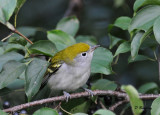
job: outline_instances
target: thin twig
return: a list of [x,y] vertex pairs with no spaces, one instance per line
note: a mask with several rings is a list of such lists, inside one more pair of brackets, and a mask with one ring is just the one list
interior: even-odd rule
[[9,29],[14,33],[18,34],[19,35],[25,39],[27,40],[25,41],[27,41],[31,44],[33,44],[33,42],[31,41],[25,36],[17,30],[16,29],[11,23],[8,22],[4,25],[8,27],[8,29]]
[[[154,98],[160,97],[160,94],[155,95],[157,94],[140,94],[139,98],[145,100],[156,99]],[[125,100],[117,102],[117,103],[110,107],[109,106],[109,110],[113,111],[119,106],[127,102],[129,102],[129,99],[125,99]]]
[[19,35],[25,39],[31,44],[33,44],[33,42],[31,41],[25,36],[17,30],[15,29],[13,32]]
[[60,109],[69,115],[73,115],[72,114],[64,109],[60,106]]
[[113,65],[117,64],[117,63],[119,59],[119,55],[117,55],[115,60],[113,64]]
[[3,42],[6,40],[15,33],[19,35],[25,39],[27,40],[25,41],[27,41],[31,44],[33,44],[33,42],[31,41],[25,36],[17,30],[16,29],[11,31],[14,32],[10,34],[6,37],[1,40]]
[[103,109],[107,109],[102,102],[103,101],[99,101],[99,103]]
[[10,33],[9,35],[1,40],[3,42],[8,39],[8,38],[14,34],[15,33]]
[[53,109],[58,109],[60,107],[62,102],[61,102]]
[[124,103],[128,102],[129,100],[127,98],[126,100],[120,101],[113,105],[114,106],[109,107],[109,110],[114,111],[116,108]]

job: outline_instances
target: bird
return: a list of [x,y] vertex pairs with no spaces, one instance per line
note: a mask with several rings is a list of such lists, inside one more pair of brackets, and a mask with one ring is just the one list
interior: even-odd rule
[[[78,43],[73,45],[72,45],[60,51],[54,55],[51,59],[50,64],[43,79],[41,87],[42,88],[47,84],[48,87],[50,88],[51,92],[55,94],[56,93],[60,91],[63,91],[65,97],[68,102],[68,98],[70,98],[70,94],[67,92],[72,92],[78,89],[84,85],[87,81],[89,78],[91,70],[91,63],[92,59],[95,49],[99,47],[99,45],[97,45],[91,46],[85,43]],[[84,89],[90,93],[92,93],[91,90],[86,89]]]

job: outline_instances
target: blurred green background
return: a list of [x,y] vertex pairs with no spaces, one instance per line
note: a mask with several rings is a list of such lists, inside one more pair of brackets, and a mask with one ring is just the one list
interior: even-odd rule
[[[112,23],[120,16],[127,16],[132,17],[133,13],[133,5],[136,0],[82,0],[80,4],[77,7],[73,8],[73,14],[76,14],[80,22],[80,28],[77,35],[90,35],[95,36],[100,45],[104,47],[108,48],[110,42],[107,31],[108,25]],[[72,3],[68,0],[26,0],[18,15],[17,22],[17,28],[26,27],[33,27],[21,33],[26,34],[28,30],[28,32],[33,31],[37,29],[36,33],[31,34],[29,38],[35,41],[42,39],[47,39],[45,31],[49,30],[54,29],[58,21],[64,17],[68,12],[70,10],[69,7]],[[130,53],[120,54],[119,58],[118,63],[112,66],[115,73],[114,75],[105,76],[105,78],[111,80],[115,81],[120,84],[132,84],[137,88],[141,85],[145,83],[153,81],[154,82],[158,82],[158,62],[146,61],[136,62],[128,64],[128,58],[130,55]],[[115,36],[120,37],[127,40],[129,39],[129,34],[125,31],[118,28],[115,28],[112,32]],[[5,28],[4,26],[0,25],[0,39],[3,39],[10,31]],[[153,56],[153,52],[149,50],[146,50],[145,54]],[[116,47],[112,50],[113,54],[117,48]],[[13,16],[9,22],[13,23]]]

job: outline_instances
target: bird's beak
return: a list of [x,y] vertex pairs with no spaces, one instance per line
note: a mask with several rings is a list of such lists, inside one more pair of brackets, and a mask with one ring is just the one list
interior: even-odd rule
[[97,48],[101,46],[99,45],[93,45],[95,46],[91,46],[91,52],[95,50]]

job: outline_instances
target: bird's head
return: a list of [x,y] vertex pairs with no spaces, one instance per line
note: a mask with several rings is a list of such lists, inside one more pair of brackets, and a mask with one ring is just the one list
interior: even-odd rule
[[93,55],[94,51],[98,46],[99,48],[99,45],[91,46],[85,43],[79,43],[75,44],[66,48],[63,50],[55,54],[55,55],[52,59],[52,63],[62,61],[68,64],[87,63],[91,63],[91,62]]

